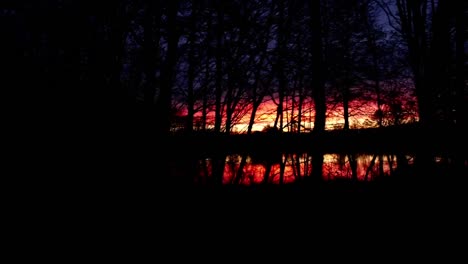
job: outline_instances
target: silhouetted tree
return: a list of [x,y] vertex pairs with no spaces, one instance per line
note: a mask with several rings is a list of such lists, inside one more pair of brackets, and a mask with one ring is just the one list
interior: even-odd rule
[[172,94],[174,75],[174,71],[177,60],[178,43],[179,41],[180,33],[177,27],[177,23],[178,1],[170,1],[167,6],[167,30],[167,53],[161,73],[161,84],[160,91],[157,103],[158,114],[159,116],[160,133],[164,135],[169,133],[171,124],[170,115],[171,117],[172,101]]
[[[312,59],[311,63],[312,83],[312,90],[314,101],[315,109],[314,132],[318,135],[322,135],[325,129],[326,113],[325,84],[323,79],[325,66],[323,59],[323,38],[322,34],[323,30],[321,20],[322,20],[321,9],[321,1],[310,1],[311,33],[312,33],[311,40],[312,41],[311,46]],[[313,164],[312,167],[313,179],[321,179],[323,174],[322,167],[323,169],[323,156],[324,152],[317,149],[312,159]]]
[[222,118],[222,108],[223,78],[223,55],[224,23],[224,1],[220,0],[216,2],[216,15],[217,19],[216,30],[216,73],[215,92],[216,100],[215,107],[216,105],[215,114],[215,123],[214,132],[221,132]]
[[195,85],[196,65],[198,64],[195,58],[196,52],[197,30],[198,13],[200,8],[197,1],[192,1],[191,5],[191,13],[189,25],[189,37],[188,39],[190,47],[189,46],[188,63],[188,71],[187,75],[188,81],[187,86],[187,108],[188,108],[186,129],[189,134],[193,131],[195,109],[194,108],[195,103],[194,86]]

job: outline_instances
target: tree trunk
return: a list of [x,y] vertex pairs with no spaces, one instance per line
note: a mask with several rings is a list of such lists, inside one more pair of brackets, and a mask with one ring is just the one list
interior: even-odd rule
[[280,164],[280,172],[279,183],[280,185],[284,184],[285,164],[286,166],[287,158],[287,154],[285,154],[281,156],[285,156],[283,157],[285,158],[281,157]]
[[[277,115],[274,123],[274,127],[278,129],[281,133],[283,130],[283,113],[285,92],[287,84],[285,73],[285,63],[284,61],[286,57],[286,32],[287,28],[285,24],[284,5],[283,1],[278,1],[278,8],[279,16],[278,21],[277,44],[277,59],[276,70],[278,81],[278,97],[279,101],[277,111]],[[277,126],[279,122],[279,127]]]
[[217,133],[221,132],[222,116],[222,90],[223,68],[222,62],[223,54],[223,48],[224,28],[223,24],[224,24],[224,5],[222,0],[217,0],[217,23],[216,28],[217,26],[216,35],[216,70],[215,93],[215,124],[214,131]]
[[155,1],[147,1],[147,3],[144,20],[143,47],[144,53],[145,73],[146,81],[144,91],[144,101],[152,113],[154,107],[156,91],[158,85],[156,76],[156,72],[159,67],[159,62],[160,28],[160,15],[159,11],[161,8],[155,5]]
[[[457,143],[465,142],[468,110],[466,99],[466,84],[467,78],[465,69],[466,69],[465,63],[466,61],[465,47],[467,32],[466,22],[467,24],[466,14],[468,7],[467,1],[456,1],[455,8],[456,6],[456,17],[455,19],[456,23],[455,27],[456,31],[455,39],[456,45],[456,79],[455,83],[457,96],[455,110],[456,108],[456,118],[455,116],[456,123]],[[468,157],[466,154],[466,144],[458,144],[458,147],[455,162],[456,172],[461,178],[466,172],[466,167],[465,162]]]
[[349,130],[350,126],[349,125],[349,87],[346,85],[345,85],[342,92],[343,94],[343,109],[344,125],[343,129],[345,130]]
[[178,43],[180,35],[177,29],[176,21],[178,9],[178,0],[171,1],[168,5],[167,21],[168,39],[167,57],[161,73],[161,86],[157,106],[159,116],[160,120],[159,125],[160,123],[159,131],[161,135],[168,135],[170,131],[171,123],[172,94],[172,90],[174,75],[174,70],[177,60]]
[[197,26],[196,28],[197,19],[198,13],[197,15],[198,10],[197,1],[192,1],[192,11],[189,28],[190,26],[189,41],[190,45],[188,57],[188,80],[187,103],[188,113],[186,122],[185,129],[187,133],[192,133],[193,131],[194,116],[195,112],[194,107],[195,102],[194,89],[195,73],[196,65],[198,64],[195,60],[195,50],[196,36],[196,32]]
[[272,166],[272,162],[268,161],[267,161],[265,166],[266,170],[265,169],[263,184],[265,184],[265,185],[269,183],[269,178],[271,171]]
[[[311,45],[312,61],[311,63],[312,83],[311,83],[315,109],[314,130],[315,134],[320,135],[325,131],[326,113],[326,106],[325,89],[323,77],[325,75],[323,57],[323,50],[321,14],[321,1],[316,0],[310,1],[311,27],[312,41]],[[312,167],[312,177],[317,180],[321,180],[323,176],[323,151],[319,149],[314,151],[312,159],[313,164]]]

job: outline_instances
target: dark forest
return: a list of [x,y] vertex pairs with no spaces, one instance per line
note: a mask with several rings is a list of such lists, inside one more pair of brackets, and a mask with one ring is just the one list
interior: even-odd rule
[[256,252],[264,262],[269,257],[280,263],[279,256],[292,249],[286,261],[305,252],[307,261],[320,257],[322,248],[328,248],[324,261],[337,257],[369,256],[373,262],[419,260],[439,254],[442,260],[466,259],[468,154],[468,27],[468,0],[75,0],[0,0],[0,64],[3,111],[2,131],[15,131],[3,137],[5,171],[2,178],[3,218],[7,253],[13,254],[13,259],[79,260],[135,260],[148,252],[148,259],[196,261],[212,259],[222,263],[239,259],[252,262]]
[[71,146],[85,151],[78,164],[93,164],[86,168],[63,163],[63,171],[102,184],[116,184],[138,189],[156,188],[219,190],[275,190],[288,188],[315,191],[330,189],[392,188],[430,183],[435,186],[444,183],[456,185],[468,176],[468,159],[466,135],[468,122],[467,1],[418,0],[325,0],[177,1],[131,0],[98,1],[50,0],[46,1],[2,1],[0,12],[2,42],[3,82],[5,87],[33,88],[35,94],[42,90],[53,90],[55,108],[46,112],[55,114],[73,108],[61,126],[75,131]]

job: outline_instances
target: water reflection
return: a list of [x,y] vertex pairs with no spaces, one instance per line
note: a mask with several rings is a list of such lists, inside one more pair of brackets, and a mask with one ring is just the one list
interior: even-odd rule
[[[303,154],[272,154],[256,156],[234,154],[225,156],[224,164],[220,165],[223,170],[223,184],[240,184],[247,185],[267,183],[271,184],[286,183],[291,183],[299,180],[304,177],[310,176],[312,172],[312,162],[313,156],[304,152]],[[365,154],[325,154],[323,157],[323,180],[349,179],[353,179],[361,181],[371,181],[381,177],[390,177],[397,167],[397,159],[407,164],[412,163],[413,157],[406,155],[400,156],[388,154],[389,155]],[[198,161],[198,183],[206,182],[213,177],[213,168],[216,167],[212,158],[206,158]]]

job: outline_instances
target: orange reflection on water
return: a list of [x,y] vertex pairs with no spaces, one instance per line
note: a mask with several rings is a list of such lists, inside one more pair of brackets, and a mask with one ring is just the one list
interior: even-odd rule
[[[265,161],[257,162],[250,157],[248,157],[240,175],[239,173],[242,157],[239,155],[233,155],[227,156],[224,167],[223,184],[231,184],[236,182],[236,177],[240,176],[238,183],[244,185],[260,184],[266,182],[272,184],[279,184],[282,176],[284,183],[290,183],[312,174],[312,156],[307,154],[283,154],[280,161],[274,163]],[[380,176],[389,176],[396,169],[397,163],[394,155],[370,155],[366,154],[354,155],[324,154],[323,171],[323,177],[325,180],[348,179],[356,179],[362,181],[370,181]],[[211,177],[211,173],[212,167],[211,160],[206,160],[204,167],[200,172],[202,178]],[[353,164],[356,169],[353,176]],[[265,174],[269,170],[266,181]]]
[[[276,184],[280,182],[281,175],[283,175],[283,183],[290,183],[311,173],[310,166],[304,161],[306,160],[305,155],[300,155],[292,154],[290,155],[282,155],[281,162],[271,163],[265,161],[261,162],[256,162],[251,158],[247,156],[247,161],[242,174],[243,176],[239,182],[246,185],[263,183],[265,180],[265,174],[269,168],[269,171],[267,182],[270,183]],[[237,155],[227,156],[224,174],[223,183],[228,184],[234,182],[234,179],[237,175],[239,170],[241,157]],[[283,172],[281,171],[283,166]]]
[[346,155],[326,154],[324,157],[324,165],[323,169],[324,173],[324,178],[329,180],[343,178],[347,179],[353,177],[352,164],[354,160],[356,167],[356,176],[358,180],[371,180],[383,173],[383,176],[388,176],[395,169],[397,164],[396,159],[393,155],[384,155],[380,156],[376,155]]

